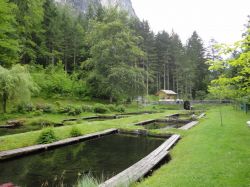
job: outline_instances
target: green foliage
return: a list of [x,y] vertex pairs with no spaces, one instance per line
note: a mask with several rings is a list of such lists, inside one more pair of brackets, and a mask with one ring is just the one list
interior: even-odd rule
[[136,36],[133,30],[128,26],[129,22],[128,16],[122,12],[120,12],[115,9],[110,9],[104,11],[102,20],[91,20],[89,32],[87,34],[87,41],[91,46],[90,50],[91,58],[88,59],[88,63],[94,64],[92,71],[88,77],[87,84],[90,88],[90,93],[97,98],[101,96],[110,98],[111,103],[113,98],[126,97],[132,97],[139,94],[143,94],[145,90],[144,79],[142,76],[143,69],[139,68],[135,68],[140,58],[143,58],[144,52],[138,47],[137,43],[140,42],[140,37]]
[[35,108],[36,106],[36,110],[43,111],[41,112],[48,113],[55,113],[56,112],[54,106],[50,104],[36,104]]
[[16,10],[16,6],[12,3],[8,3],[10,2],[7,0],[0,0],[0,65],[5,67],[9,67],[12,64],[18,60],[18,53],[20,49],[17,33],[16,24],[16,19],[15,14],[12,13]]
[[20,103],[22,104],[18,104],[16,108],[16,111],[20,113],[32,112],[35,108],[33,104],[29,103],[31,104]]
[[120,106],[117,106],[115,110],[118,112],[123,113],[127,110],[126,109],[123,105],[118,105]]
[[55,133],[53,129],[51,128],[47,128],[43,129],[37,140],[37,143],[40,144],[45,144],[52,143],[56,141],[57,141],[57,136],[56,138]]
[[60,107],[58,110],[58,112],[62,114],[70,112],[73,108],[71,105],[68,105],[64,107]]
[[122,113],[125,112],[126,109],[125,108],[123,105],[118,105],[118,106],[111,104],[107,105],[107,106],[109,110],[110,111],[114,112],[118,112]]
[[52,127],[56,124],[55,123],[49,120],[45,119],[39,119],[35,120],[31,121],[32,122],[28,125],[38,126],[36,125],[43,127]]
[[42,38],[43,40],[42,35],[44,31],[42,28],[42,25],[44,13],[43,4],[44,4],[44,0],[26,0],[22,1],[16,0],[12,0],[13,4],[14,2],[18,8],[15,12],[16,13],[17,27],[18,32],[20,40],[20,44],[21,48],[20,55],[21,61],[26,64],[26,63],[35,62],[35,60],[40,54],[43,49]]
[[245,37],[241,42],[236,42],[234,46],[220,45],[218,48],[220,54],[226,56],[231,56],[226,59],[216,59],[208,61],[209,66],[210,64],[209,70],[213,72],[217,72],[218,76],[213,80],[211,82],[209,89],[210,93],[216,97],[220,99],[229,98],[237,100],[243,98],[246,102],[250,103],[250,72],[250,49],[249,45],[250,41],[250,32],[248,27],[248,33],[247,31]]
[[82,108],[80,107],[72,107],[68,113],[68,115],[75,116],[80,115],[82,112]]
[[101,104],[96,104],[95,106],[94,104],[93,111],[96,113],[101,113],[101,114],[109,112],[108,106],[107,108],[105,105]]
[[98,187],[99,185],[99,184],[98,180],[93,177],[90,175],[84,175],[78,182],[76,186],[77,187]]
[[76,76],[75,74],[71,75],[68,75],[65,71],[63,65],[59,63],[55,66],[50,66],[45,69],[41,67],[37,66],[38,67],[31,67],[32,75],[34,81],[38,84],[41,89],[41,94],[47,97],[52,97],[50,96],[57,97],[74,96],[79,97],[84,95],[86,89],[85,82],[80,80],[78,81]]
[[85,112],[93,112],[93,107],[89,105],[82,105],[82,111]]
[[7,101],[11,99],[12,101],[13,102],[17,104],[22,103],[27,103],[30,101],[31,95],[34,92],[38,90],[36,85],[33,81],[26,67],[19,65],[14,65],[10,70],[6,69],[1,66],[0,67],[0,94],[3,112],[6,112],[7,102]]
[[70,136],[73,137],[77,137],[82,135],[80,129],[79,129],[76,127],[72,127],[71,131],[70,132]]

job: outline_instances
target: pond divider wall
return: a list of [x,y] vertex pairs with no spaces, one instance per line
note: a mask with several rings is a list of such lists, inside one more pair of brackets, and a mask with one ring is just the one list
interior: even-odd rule
[[139,180],[143,177],[147,175],[151,170],[167,156],[171,147],[176,144],[180,137],[180,135],[173,135],[168,139],[160,146],[148,155],[136,163],[120,173],[101,184],[99,187],[110,187],[125,186],[130,184],[128,183],[132,183]]
[[[151,119],[153,120],[148,120],[135,123],[133,125],[137,126],[141,126],[156,122],[161,119]],[[172,117],[180,114],[173,114],[165,116],[166,117]]]
[[118,133],[123,134],[137,135],[150,136],[148,137],[159,138],[164,138],[164,139],[168,138],[172,136],[172,134],[166,134],[168,133],[161,134],[151,133],[147,130],[142,129],[134,130],[128,130],[120,129],[119,128]]
[[[188,130],[193,127],[199,123],[199,121],[191,121],[191,122],[179,128],[181,130]],[[199,119],[200,119],[205,116],[205,113],[202,113],[201,115],[196,118]]]
[[118,132],[118,129],[109,129],[107,130],[95,133],[88,134],[83,136],[71,138],[66,139],[55,142],[54,143],[37,145],[21,148],[12,150],[4,151],[0,152],[0,161],[7,160],[5,159],[10,159],[23,156],[29,154],[37,152],[43,151],[54,148],[58,147],[75,143],[82,141],[98,138],[106,135],[113,134]]

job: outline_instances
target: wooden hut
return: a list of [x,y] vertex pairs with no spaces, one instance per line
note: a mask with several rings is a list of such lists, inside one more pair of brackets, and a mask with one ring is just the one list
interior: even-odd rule
[[173,92],[175,91],[169,90],[162,90],[158,91],[156,95],[159,96],[160,101],[161,100],[167,100],[165,101],[169,100],[173,100],[172,101],[177,99],[177,93]]

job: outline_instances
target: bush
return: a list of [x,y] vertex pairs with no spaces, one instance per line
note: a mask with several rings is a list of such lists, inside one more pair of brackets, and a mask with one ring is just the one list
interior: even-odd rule
[[72,127],[71,131],[70,132],[70,136],[73,137],[77,137],[82,135],[80,130],[76,127]]
[[33,104],[18,104],[17,107],[17,112],[22,113],[31,112],[35,109],[34,108]]
[[107,106],[110,111],[114,112],[118,112],[122,113],[125,112],[125,107],[122,105],[116,106],[111,104]]
[[67,113],[69,114],[67,115],[76,116],[82,113],[82,109],[78,107],[74,108],[70,108],[72,109]]
[[71,111],[73,107],[70,105],[68,105],[64,107],[60,107],[58,111],[58,113],[65,114],[63,113],[67,113]]
[[94,107],[94,111],[95,113],[99,113],[103,114],[104,113],[109,112],[109,110],[105,105],[101,104],[96,104]]
[[40,119],[36,120],[30,123],[30,125],[36,126],[34,125],[39,125],[43,127],[47,127],[54,126],[55,123],[51,121],[44,119]]
[[93,112],[93,107],[88,105],[82,105],[81,109],[82,107],[82,112]]
[[45,105],[43,111],[45,113],[55,113],[55,110],[53,106],[51,105]]
[[62,104],[58,101],[55,101],[55,103],[56,107],[60,108]]
[[53,129],[51,128],[46,128],[45,130],[44,128],[38,138],[37,142],[39,143],[37,144],[46,144],[51,143],[57,141],[57,136],[56,138],[55,133]]
[[124,106],[122,105],[120,105],[116,107],[116,111],[122,113],[124,113],[126,110]]
[[37,104],[36,106],[36,110],[43,111],[45,113],[55,113],[55,110],[53,106],[49,104]]
[[107,106],[110,111],[115,112],[116,110],[116,106],[111,104],[110,104]]
[[43,111],[42,110],[38,110],[34,112],[34,116],[39,116],[43,115]]

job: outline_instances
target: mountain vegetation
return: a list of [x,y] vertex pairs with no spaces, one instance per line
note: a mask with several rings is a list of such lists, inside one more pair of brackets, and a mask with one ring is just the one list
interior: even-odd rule
[[[209,65],[205,61],[213,60],[206,50],[202,40],[195,30],[186,43],[182,43],[178,34],[174,32],[170,33],[164,31],[155,33],[151,30],[147,21],[141,21],[136,17],[131,16],[117,7],[107,8],[90,4],[86,12],[77,12],[70,6],[49,0],[0,0],[0,61],[1,69],[8,69],[17,64],[24,66],[26,70],[30,72],[32,80],[39,87],[40,93],[36,93],[37,96],[50,97],[65,97],[94,98],[120,102],[131,101],[139,96],[154,94],[161,89],[168,89],[176,91],[181,99],[203,99],[207,96],[209,82],[214,78],[220,78],[212,83],[210,90],[219,82],[225,79],[224,73],[221,77],[212,77],[216,74],[214,69],[217,63],[208,70]],[[235,83],[244,82],[240,89],[247,93],[246,88],[248,83],[243,81],[243,75],[249,71],[243,62],[250,51],[246,49],[246,43],[237,46],[244,49],[241,53],[236,54],[235,59],[238,63],[229,61],[217,71],[229,71],[227,67],[232,67],[230,79],[236,81]],[[244,43],[250,37],[248,32]],[[240,71],[240,75],[235,74],[236,69]]]

